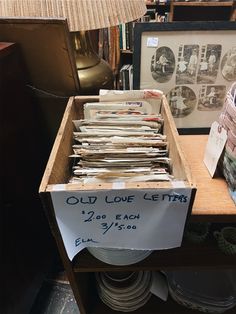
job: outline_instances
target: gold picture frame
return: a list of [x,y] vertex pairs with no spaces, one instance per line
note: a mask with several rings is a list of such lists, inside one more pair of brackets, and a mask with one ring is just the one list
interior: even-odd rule
[[65,18],[0,18],[0,35],[1,41],[12,42],[19,44],[26,66],[30,79],[30,84],[37,90],[57,96],[69,96],[78,94],[79,90],[79,83],[74,54],[69,30],[67,22]]

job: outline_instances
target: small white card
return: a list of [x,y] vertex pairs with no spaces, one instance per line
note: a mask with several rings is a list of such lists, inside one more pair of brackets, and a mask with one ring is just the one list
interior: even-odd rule
[[158,40],[159,42],[158,37],[148,37],[147,40],[147,47],[152,47],[156,48],[158,45]]
[[211,176],[213,177],[215,173],[217,166],[219,160],[226,143],[227,139],[227,134],[226,130],[215,121],[213,124],[212,124],[205,151],[204,159],[204,163],[206,166]]

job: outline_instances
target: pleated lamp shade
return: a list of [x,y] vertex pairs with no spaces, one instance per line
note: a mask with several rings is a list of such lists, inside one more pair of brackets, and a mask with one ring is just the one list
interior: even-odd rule
[[100,88],[114,89],[114,74],[109,64],[99,57],[93,48],[90,37],[89,30],[105,28],[136,20],[146,13],[146,7],[145,0],[0,0],[0,17],[35,18],[66,18],[68,23],[69,29],[72,33],[73,38],[72,42],[74,46],[76,64],[80,86],[80,93],[85,94],[98,94]]
[[139,18],[145,14],[146,10],[145,0],[0,0],[0,16],[17,17],[42,17],[63,18],[67,18],[70,31],[80,31],[104,28],[135,20]]

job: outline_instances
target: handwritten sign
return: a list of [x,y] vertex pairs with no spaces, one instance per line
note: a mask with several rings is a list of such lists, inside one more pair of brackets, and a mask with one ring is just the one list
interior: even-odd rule
[[176,188],[174,189],[165,189],[159,190],[155,189],[143,190],[108,190],[90,191],[66,191],[54,190],[51,194],[57,221],[64,243],[68,256],[72,260],[75,255],[84,248],[89,247],[119,248],[153,250],[177,247],[181,245],[182,236],[189,205],[191,194],[191,188]]

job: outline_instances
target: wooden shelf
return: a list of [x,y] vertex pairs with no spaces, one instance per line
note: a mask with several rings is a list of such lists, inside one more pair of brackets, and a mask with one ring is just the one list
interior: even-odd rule
[[125,50],[121,49],[121,53],[128,54],[133,54],[133,50]]
[[[169,297],[167,302],[163,301],[158,298],[154,296],[152,296],[150,300],[149,300],[147,304],[131,313],[140,314],[197,314],[202,313],[198,311],[186,308],[185,307],[180,305],[174,301]],[[92,307],[90,311],[89,309],[88,314],[105,314],[103,313],[115,314],[124,313],[122,312],[114,311],[108,307],[100,301],[92,305]],[[235,308],[232,309],[227,311],[227,314],[235,314]]]
[[218,248],[216,242],[212,237],[206,242],[200,245],[188,243],[184,244],[182,247],[168,250],[154,251],[151,255],[141,262],[127,266],[116,266],[107,264],[100,261],[95,258],[86,250],[84,250],[78,254],[73,263],[73,268],[75,272],[123,271],[156,270],[180,269],[209,268],[233,268],[236,264],[236,256],[228,256],[223,254]]
[[216,1],[212,2],[203,2],[199,1],[195,2],[187,2],[183,1],[181,2],[171,2],[170,9],[170,21],[207,21],[211,20],[213,21],[230,20],[234,20],[234,1],[220,2]]
[[[138,314],[199,314],[199,311],[191,310],[182,306],[177,303],[169,296],[167,301],[163,301],[157,297],[153,295],[147,303],[147,304],[131,313]],[[77,274],[77,280],[81,279],[89,282],[89,286],[85,285],[85,292],[89,293],[89,295],[92,299],[88,297],[86,300],[86,314],[102,314],[106,313],[113,314],[117,314],[122,313],[115,311],[108,307],[100,300],[96,288],[95,290],[96,285],[95,281],[94,274],[88,273],[84,275],[83,273]],[[61,276],[52,279],[54,280],[65,283],[69,283],[66,274],[64,274],[62,282],[61,280]],[[227,314],[235,314],[235,308],[227,311]]]
[[172,5],[177,7],[178,6],[198,7],[232,7],[234,3],[234,1],[222,2],[214,1],[216,2],[200,2],[202,1],[196,2],[186,2],[182,1],[184,2],[173,2]]
[[[180,142],[191,169],[192,173],[197,185],[197,191],[190,219],[193,221],[229,223],[236,223],[236,207],[229,194],[225,179],[221,177],[215,178],[211,178],[206,167],[203,162],[204,153],[208,137],[208,135],[185,135],[179,137]],[[74,272],[110,271],[129,270],[153,269],[184,268],[197,268],[201,267],[205,268],[220,267],[232,267],[236,265],[236,256],[232,257],[226,256],[220,252],[215,241],[212,237],[208,242],[200,246],[198,245],[186,244],[179,248],[169,250],[157,251],[153,252],[150,256],[143,261],[134,265],[122,267],[109,265],[97,260],[85,250],[80,253],[74,260]]]
[[205,149],[208,137],[207,135],[187,135],[183,136],[180,136],[180,142],[191,169],[192,174],[197,183],[197,192],[193,206],[191,219],[197,221],[220,222],[236,222],[236,207],[232,199],[231,199],[225,179],[221,177],[211,178],[207,169],[203,162],[204,154]]
[[[155,251],[141,262],[127,266],[115,266],[104,263],[93,257],[87,250],[83,250],[75,256],[72,262],[68,258],[53,212],[49,194],[50,186],[48,182],[54,183],[54,180],[61,182],[68,176],[63,172],[62,178],[58,174],[53,178],[50,179],[47,171],[46,177],[41,186],[41,191],[49,187],[44,195],[48,208],[49,221],[57,242],[64,265],[81,314],[113,314],[120,313],[110,309],[99,299],[97,291],[94,273],[105,271],[127,271],[189,269],[207,269],[234,268],[236,264],[236,255],[231,256],[225,255],[218,248],[217,243],[213,236],[213,231],[218,230],[228,222],[231,224],[236,221],[236,207],[229,195],[226,182],[223,178],[218,178],[212,179],[203,163],[203,158],[208,135],[183,135],[178,137],[174,143],[180,142],[183,152],[190,166],[193,177],[189,174],[189,169],[186,164],[186,171],[181,178],[188,177],[188,181],[195,186],[194,182],[196,180],[197,190],[192,212],[191,219],[196,221],[209,222],[218,222],[210,226],[210,234],[207,241],[199,245],[190,243],[184,240],[181,247],[172,249]],[[167,303],[153,296],[146,305],[134,312],[138,314],[189,314],[189,309],[179,305],[169,298]],[[75,107],[64,120],[64,127],[67,131],[63,140],[63,145],[67,144],[64,149],[69,151],[71,147],[71,143],[69,139],[70,133],[69,128],[73,128],[70,123],[76,113]],[[65,163],[68,163],[68,153],[63,152],[64,156],[62,159],[60,145],[57,142],[57,152],[60,152],[53,160],[54,168],[56,163],[55,159],[59,160],[61,169],[66,169]],[[176,169],[181,169],[178,159],[175,164]],[[103,184],[99,189],[106,189],[107,185]],[[85,98],[81,98],[81,103],[86,102]],[[235,313],[235,308],[227,313]],[[185,158],[181,158],[184,165],[185,163]],[[73,189],[79,189],[75,185]],[[191,313],[199,313],[191,310]],[[146,182],[144,187],[147,188]]]

